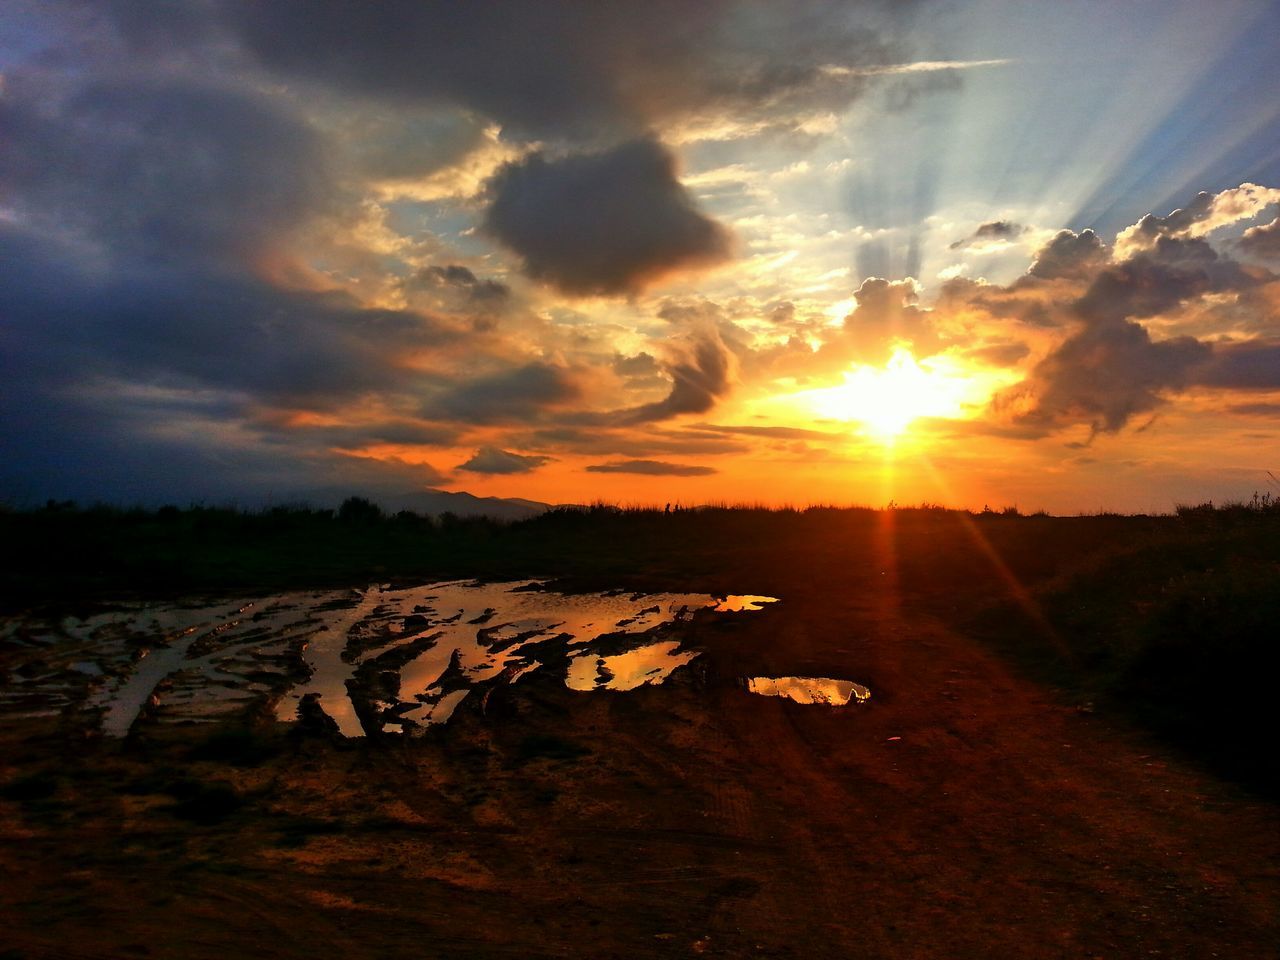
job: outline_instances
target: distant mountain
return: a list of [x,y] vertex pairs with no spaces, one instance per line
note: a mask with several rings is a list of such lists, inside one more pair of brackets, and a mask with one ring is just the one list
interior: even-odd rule
[[452,492],[431,488],[406,494],[375,496],[369,498],[382,506],[385,511],[392,513],[406,510],[425,515],[437,515],[448,512],[461,516],[487,516],[498,519],[519,520],[538,515],[552,508],[550,504],[519,498],[479,497],[466,492]]
[[[259,506],[298,504],[321,509],[335,509],[349,497],[361,497],[379,505],[388,515],[407,510],[421,515],[436,516],[446,512],[460,516],[483,516],[512,521],[530,518],[553,508],[551,504],[520,498],[481,497],[465,492],[453,492],[432,488],[413,491],[393,491],[372,489],[358,485],[332,485],[303,489],[284,497],[277,495]],[[251,505],[254,501],[241,502],[241,506]]]

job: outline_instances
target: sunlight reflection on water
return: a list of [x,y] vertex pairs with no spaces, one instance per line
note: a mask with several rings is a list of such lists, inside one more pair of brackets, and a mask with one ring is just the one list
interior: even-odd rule
[[837,706],[847,705],[850,701],[863,702],[870,699],[872,693],[866,686],[847,680],[788,676],[784,677],[756,677],[747,679],[747,688],[750,692],[767,696],[785,697],[802,704],[823,704]]
[[109,736],[126,737],[140,723],[210,723],[269,701],[277,721],[297,722],[300,700],[309,693],[345,738],[374,732],[410,732],[446,722],[474,690],[485,699],[494,688],[513,684],[536,670],[550,669],[575,691],[624,691],[661,683],[700,654],[684,647],[687,627],[698,610],[721,616],[760,610],[777,599],[753,595],[649,594],[618,590],[592,594],[563,594],[547,590],[538,580],[498,583],[459,580],[408,587],[372,586],[366,590],[283,594],[258,600],[203,604],[130,604],[86,619],[66,618],[57,622],[0,624],[0,635],[17,637],[33,651],[33,669],[0,685],[0,716],[52,716],[71,710]]

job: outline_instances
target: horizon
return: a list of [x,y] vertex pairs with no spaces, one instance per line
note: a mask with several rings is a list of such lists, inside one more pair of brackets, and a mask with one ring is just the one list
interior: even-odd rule
[[1081,5],[811,0],[783,9],[748,2],[616,4],[583,13],[573,5],[325,7],[298,2],[173,4],[141,17],[130,5],[15,4],[0,15],[0,336],[0,504],[289,502],[321,488],[377,499],[426,489],[546,503],[941,504],[1066,515],[1173,513],[1179,505],[1247,501],[1280,461],[1280,105],[1280,5],[1259,0]]

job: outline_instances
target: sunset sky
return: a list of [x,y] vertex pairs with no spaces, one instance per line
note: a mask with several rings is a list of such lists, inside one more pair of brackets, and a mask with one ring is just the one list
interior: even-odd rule
[[430,487],[553,502],[939,503],[1058,511],[1169,511],[1176,503],[1248,497],[1280,469],[1280,4],[1237,0],[1178,2],[745,2],[349,2],[202,0],[171,4],[10,0],[0,8],[0,501],[279,502],[334,488],[375,495]]

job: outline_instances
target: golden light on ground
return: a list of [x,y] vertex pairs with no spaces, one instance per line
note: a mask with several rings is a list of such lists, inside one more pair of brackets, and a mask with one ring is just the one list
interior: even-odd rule
[[913,421],[921,417],[961,417],[965,401],[971,401],[975,386],[972,377],[945,365],[927,360],[921,363],[906,348],[898,348],[883,368],[862,365],[845,374],[845,383],[839,386],[806,392],[803,399],[813,412],[821,417],[862,424],[868,432],[883,439],[892,439],[902,434]]

